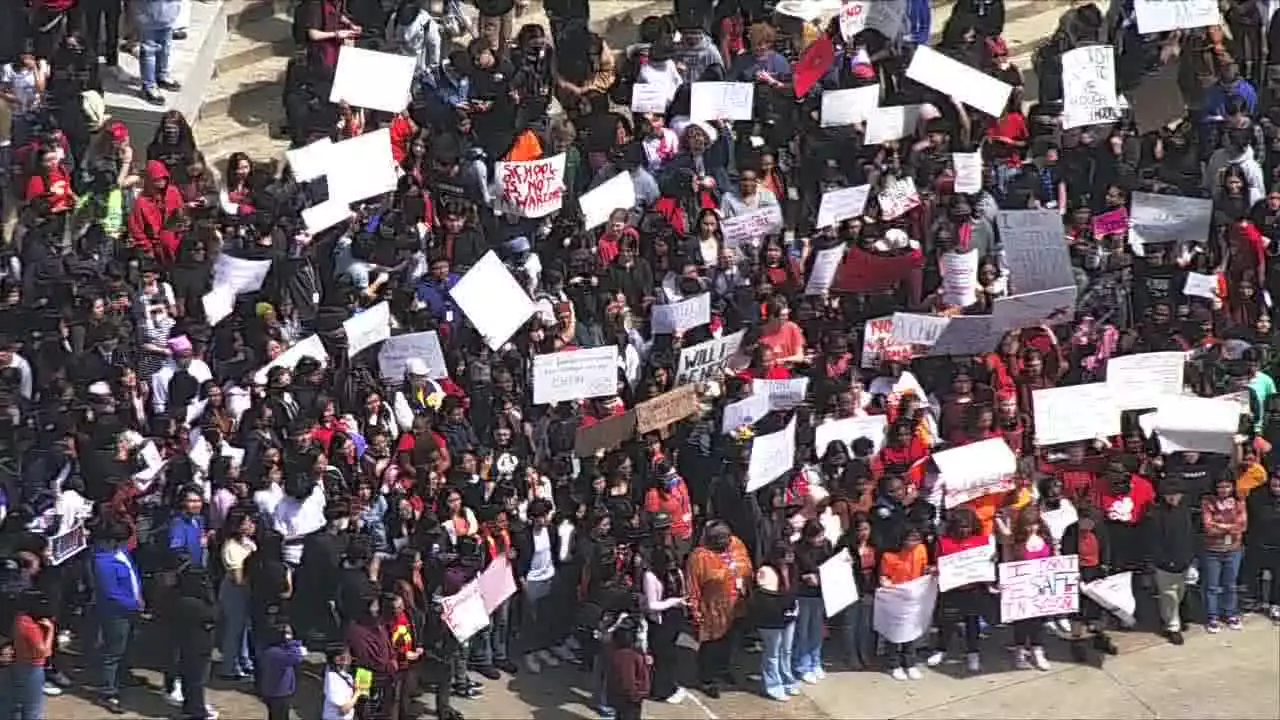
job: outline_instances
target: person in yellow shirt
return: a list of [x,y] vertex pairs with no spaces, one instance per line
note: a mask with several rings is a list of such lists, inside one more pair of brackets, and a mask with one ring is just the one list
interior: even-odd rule
[[1243,451],[1241,462],[1237,467],[1236,487],[1238,496],[1242,499],[1246,499],[1253,490],[1267,483],[1267,472],[1265,468],[1260,462],[1257,450],[1251,447],[1246,447]]

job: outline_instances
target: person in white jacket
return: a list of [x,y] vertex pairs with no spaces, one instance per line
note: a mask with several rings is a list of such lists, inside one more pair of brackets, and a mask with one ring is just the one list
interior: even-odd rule
[[1202,180],[1203,187],[1212,194],[1215,200],[1223,193],[1222,177],[1228,167],[1235,166],[1241,171],[1248,185],[1247,189],[1250,206],[1266,198],[1267,192],[1263,171],[1250,144],[1253,134],[1252,130],[1247,128],[1232,128],[1226,132],[1227,144],[1214,152],[1206,163]]
[[406,364],[404,387],[396,392],[392,405],[397,424],[402,432],[412,432],[415,417],[428,408],[438,407],[445,394],[440,386],[430,378],[431,370],[422,358],[410,358]]

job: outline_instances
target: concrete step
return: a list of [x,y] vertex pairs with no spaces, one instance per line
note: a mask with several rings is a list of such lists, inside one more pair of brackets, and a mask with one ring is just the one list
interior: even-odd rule
[[239,22],[230,24],[230,32],[218,58],[216,68],[218,74],[229,74],[269,58],[291,55],[295,46],[292,36],[292,15],[287,11],[260,15],[256,13],[248,20],[242,15]]
[[199,113],[201,121],[218,116],[229,115],[251,122],[260,117],[283,113],[281,100],[284,87],[284,76],[289,60],[289,56],[269,55],[247,65],[217,75],[210,84]]

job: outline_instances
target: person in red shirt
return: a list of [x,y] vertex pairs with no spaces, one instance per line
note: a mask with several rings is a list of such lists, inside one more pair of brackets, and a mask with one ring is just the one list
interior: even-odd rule
[[30,203],[38,199],[42,199],[49,203],[49,212],[56,214],[68,213],[75,208],[76,199],[69,176],[59,161],[60,155],[58,148],[51,146],[43,146],[39,154],[39,166],[27,182],[24,195],[24,201]]
[[663,511],[671,517],[670,533],[677,556],[681,559],[685,558],[692,549],[693,521],[693,511],[689,490],[684,480],[676,470],[665,461],[660,461],[655,468],[655,484],[645,495],[644,510],[652,515]]
[[1112,542],[1114,566],[1118,572],[1140,565],[1142,543],[1139,534],[1139,528],[1148,510],[1155,501],[1156,495],[1153,485],[1148,479],[1136,473],[1137,461],[1130,456],[1123,456],[1109,461],[1104,477],[1105,485],[1100,489],[1099,508],[1106,522],[1106,531]]
[[45,700],[44,691],[46,663],[52,654],[54,639],[56,635],[48,599],[44,593],[34,589],[23,593],[18,602],[19,610],[13,624],[14,662],[10,670],[11,683],[7,691],[13,695],[7,700],[10,707],[16,706],[20,708],[12,717],[27,718],[45,718]]
[[[981,669],[979,651],[980,618],[985,603],[986,587],[980,583],[970,583],[945,591],[940,598],[944,614],[949,612],[959,616],[963,623],[967,666],[969,672],[976,673]],[[973,510],[963,505],[947,510],[947,518],[944,531],[938,538],[938,557],[941,558],[988,545],[994,559],[996,546],[991,541],[991,536],[982,532],[982,526]],[[955,622],[940,622],[937,644],[926,662],[931,668],[943,662],[952,636],[955,631]]]
[[169,171],[163,162],[154,160],[147,163],[144,191],[138,196],[128,222],[130,237],[136,248],[162,265],[170,265],[175,261],[180,242],[177,226],[184,203],[178,188],[170,181]]

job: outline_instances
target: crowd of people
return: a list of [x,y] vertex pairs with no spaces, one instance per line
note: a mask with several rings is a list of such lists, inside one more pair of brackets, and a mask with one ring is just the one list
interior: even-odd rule
[[[1268,62],[1278,37],[1258,0],[1224,0],[1223,25],[1141,34],[1133,3],[1072,6],[1034,56],[1036,88],[1009,59],[1002,0],[960,0],[934,42],[928,2],[884,0],[879,20],[846,37],[839,17],[792,18],[757,0],[676,0],[672,14],[640,22],[632,45],[614,49],[590,29],[587,0],[545,0],[549,26],[519,23],[527,8],[514,0],[477,0],[477,22],[453,0],[300,0],[282,103],[294,148],[389,130],[399,183],[317,233],[301,217],[329,196],[325,177],[300,182],[288,164],[238,153],[212,168],[181,113],[165,111],[153,137],[136,137],[106,110],[100,78],[136,45],[145,97],[163,105],[183,12],[179,0],[33,0],[0,10],[8,61],[0,71],[0,309],[0,719],[43,720],[47,698],[84,684],[108,711],[122,714],[140,666],[163,671],[165,697],[189,720],[215,720],[206,692],[212,673],[260,697],[269,719],[286,719],[303,697],[311,651],[323,651],[321,720],[415,717],[424,692],[440,718],[457,720],[493,680],[575,664],[585,670],[602,718],[639,719],[646,701],[675,703],[742,685],[782,703],[833,671],[878,670],[915,681],[962,646],[966,671],[979,674],[1004,628],[995,581],[954,586],[938,594],[932,632],[904,642],[877,637],[876,595],[937,573],[942,558],[987,545],[1002,562],[1075,555],[1082,583],[1131,571],[1137,619],[1181,646],[1187,623],[1238,631],[1254,609],[1280,621],[1280,419],[1273,320],[1280,203],[1280,119]],[[1240,399],[1239,422],[1225,442],[1171,444],[1136,407],[1117,411],[1117,432],[1046,444],[1035,398],[1050,388],[1106,382],[1108,364],[1132,354],[1182,352],[1181,393]],[[1074,305],[1005,327],[968,355],[941,354],[872,328],[896,313],[956,319],[986,316],[1026,284],[1005,258],[1002,213],[1054,210],[1071,264]],[[1089,45],[1113,48],[1122,92],[1172,67],[1186,113],[1141,129],[1131,107],[1095,124],[1064,129],[1063,53]],[[1083,595],[1074,614],[1014,620],[1006,647],[1016,668],[1047,670],[1046,636],[1061,635],[1075,663],[1116,653],[1114,611]],[[342,46],[416,57],[412,102],[396,114],[329,102]],[[1208,233],[1146,244],[1098,218],[1135,205],[1134,192],[1211,201]],[[534,403],[540,355],[617,347],[616,386],[608,394]],[[480,332],[472,316],[453,288],[494,257],[534,307],[508,338]],[[998,118],[906,76],[913,54],[927,46],[1014,88]],[[948,503],[939,453],[995,439],[1018,461],[999,490]],[[512,211],[496,163],[533,161],[564,154],[560,210],[533,219]],[[918,108],[901,134],[866,144],[869,123],[824,124],[824,93],[878,86],[877,105]],[[380,343],[351,348],[350,320],[385,306],[391,336],[434,332],[439,353],[405,358],[386,377]],[[751,120],[690,119],[694,81],[752,83]],[[452,603],[496,563],[517,588],[489,610],[488,625],[462,633]],[[629,176],[636,201],[588,228],[580,200],[617,176]],[[671,422],[636,433],[636,407],[693,385],[697,406]],[[828,618],[823,585],[832,558],[846,551],[859,598]],[[224,258],[270,265],[214,313]],[[726,424],[727,408],[802,378],[802,395]],[[653,322],[661,307],[706,298],[709,321],[672,331]],[[835,223],[818,224],[825,196],[869,185],[864,204]],[[795,456],[765,479],[752,448],[790,432]],[[829,423],[879,416],[882,432],[817,444]],[[960,193],[958,154],[981,157],[981,187]],[[631,112],[637,86],[662,88],[666,111]],[[690,348],[728,348],[699,375],[683,372]],[[916,191],[904,208],[881,192],[908,178]],[[1212,292],[1188,293],[1191,275],[1215,277]],[[833,248],[841,260],[824,282],[815,277]],[[685,677],[680,657],[696,651],[697,677]]]

